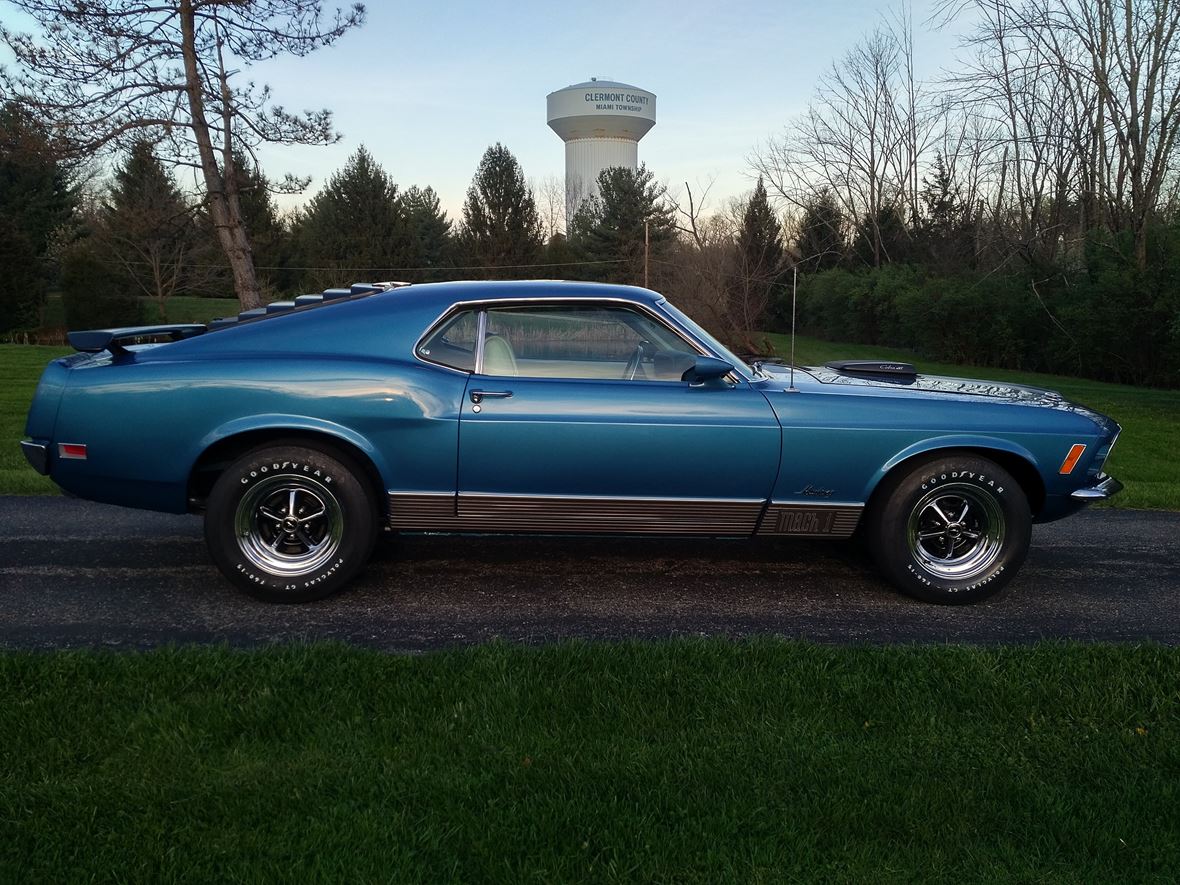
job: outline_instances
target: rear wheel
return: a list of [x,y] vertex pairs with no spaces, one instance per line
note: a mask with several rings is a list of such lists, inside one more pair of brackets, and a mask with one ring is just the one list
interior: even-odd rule
[[885,481],[869,516],[868,541],[877,563],[887,577],[908,594],[927,601],[946,604],[971,603],[994,595],[1017,573],[1027,554],[1031,536],[1031,515],[1026,495],[1012,475],[988,459],[966,453],[945,455],[922,463]]
[[368,560],[376,537],[377,508],[361,477],[342,455],[304,446],[277,446],[255,450],[242,456],[219,477],[208,500],[205,518],[205,537],[214,562],[229,580],[253,597],[272,602],[303,602],[330,596],[360,572]]

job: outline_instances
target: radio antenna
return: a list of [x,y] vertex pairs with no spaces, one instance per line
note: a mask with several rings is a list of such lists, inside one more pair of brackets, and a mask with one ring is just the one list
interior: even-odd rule
[[798,266],[796,262],[793,268],[792,297],[791,345],[790,360],[790,384],[787,392],[798,392],[794,385],[795,357],[796,319],[797,273]]

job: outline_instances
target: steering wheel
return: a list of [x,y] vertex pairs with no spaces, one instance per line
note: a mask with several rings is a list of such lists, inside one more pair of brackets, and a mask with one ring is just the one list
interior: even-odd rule
[[631,355],[624,369],[622,377],[625,380],[633,380],[639,369],[645,352],[644,343],[640,342],[635,348]]

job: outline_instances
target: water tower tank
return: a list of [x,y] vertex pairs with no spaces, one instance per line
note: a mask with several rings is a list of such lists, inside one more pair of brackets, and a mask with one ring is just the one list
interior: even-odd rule
[[547,95],[547,123],[566,144],[566,192],[567,226],[583,200],[597,193],[597,178],[602,169],[615,166],[637,169],[637,143],[656,123],[656,96],[652,93],[624,83],[593,78],[586,82],[568,86]]

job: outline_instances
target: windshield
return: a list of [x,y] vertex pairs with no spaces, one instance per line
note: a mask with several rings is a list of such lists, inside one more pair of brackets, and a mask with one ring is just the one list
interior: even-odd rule
[[714,337],[668,301],[664,299],[660,304],[663,309],[692,333],[718,356],[724,359],[751,376],[761,375],[735,355]]

